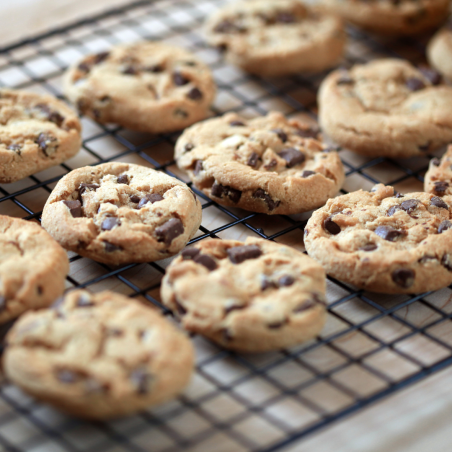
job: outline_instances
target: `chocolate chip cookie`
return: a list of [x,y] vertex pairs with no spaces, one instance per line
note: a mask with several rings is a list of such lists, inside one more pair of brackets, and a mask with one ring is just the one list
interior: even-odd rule
[[62,102],[52,96],[44,95],[18,90],[5,89],[0,89],[0,183],[11,183],[53,166],[57,165],[73,156],[79,151],[81,143],[81,126],[76,114]]
[[64,84],[66,96],[76,105],[81,113],[89,116],[100,123],[114,123],[133,130],[152,133],[160,133],[180,130],[208,116],[210,107],[215,95],[216,88],[209,68],[196,57],[184,49],[155,42],[141,42],[113,47],[110,51],[88,56],[70,68],[66,74]]
[[206,24],[206,35],[209,43],[225,52],[226,59],[232,64],[236,65],[249,72],[265,76],[280,76],[300,72],[319,72],[337,64],[343,56],[346,38],[342,22],[338,17],[322,14],[311,9],[297,0],[250,0],[245,2],[239,1],[225,7],[212,16]]
[[226,348],[246,352],[260,352],[290,347],[315,337],[321,330],[326,319],[325,296],[325,273],[321,266],[304,254],[281,244],[260,239],[249,238],[245,242],[212,239],[199,242],[194,247],[185,249],[179,257],[175,259],[167,269],[161,288],[162,301],[181,319],[182,324],[188,331],[201,334]]
[[42,214],[42,223],[45,229],[65,248],[100,262],[115,265],[136,262],[147,262],[159,260],[178,253],[195,234],[201,222],[201,205],[192,191],[183,183],[163,173],[139,165],[120,163],[106,163],[95,167],[85,167],[74,170],[60,180],[47,201]]
[[370,193],[361,190],[329,200],[326,206],[314,212],[305,229],[305,245],[309,255],[321,263],[329,275],[360,288],[374,292],[415,294],[444,288],[452,283],[452,223],[451,218],[452,196],[441,197],[428,193],[397,194],[392,187],[380,185],[374,187]]
[[63,293],[65,285],[65,278],[69,270],[69,261],[66,253],[39,224],[32,222],[0,215],[0,325],[17,317],[26,311],[46,307],[52,303]]
[[435,28],[443,22],[448,15],[450,2],[447,0],[369,0],[323,0],[323,4],[328,12],[336,14],[355,25],[371,32],[389,36],[407,36],[422,33]]
[[176,143],[176,157],[178,166],[188,173],[195,186],[212,199],[220,204],[268,214],[293,214],[311,210],[322,205],[340,189],[344,179],[343,167],[337,152],[318,141],[319,131],[317,127],[295,119],[286,119],[281,113],[273,112],[266,116],[249,120],[232,113],[197,124],[186,130]]
[[437,196],[452,195],[452,145],[449,146],[447,151],[441,159],[435,158],[430,161],[429,169],[425,175],[424,190],[429,193],[435,194]]
[[323,131],[327,134],[339,145],[361,154],[373,157],[403,158],[423,154],[438,148],[452,140],[452,87],[440,85],[441,79],[440,75],[429,68],[415,68],[408,61],[393,59],[381,59],[362,65],[357,65],[348,70],[337,70],[330,74],[322,83],[318,97],[319,107],[319,121]]
[[192,374],[194,355],[191,343],[185,336],[154,310],[137,301],[112,292],[94,294],[76,289],[57,301],[52,308],[25,314],[14,326],[6,338],[7,345],[3,360],[4,369],[8,379],[32,396],[72,415],[97,420],[122,416],[142,410],[151,405],[160,404],[181,392],[188,382]]
[[437,32],[428,44],[427,51],[427,56],[430,64],[444,76],[450,80],[452,80],[452,22],[449,22],[449,24]]

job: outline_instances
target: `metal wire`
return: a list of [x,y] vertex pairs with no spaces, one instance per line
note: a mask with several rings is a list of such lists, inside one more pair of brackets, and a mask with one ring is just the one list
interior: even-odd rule
[[[106,423],[86,423],[63,416],[27,397],[11,385],[4,385],[0,393],[0,451],[151,451],[212,450],[217,442],[232,451],[276,451],[300,439],[452,364],[450,289],[416,296],[379,296],[357,290],[329,277],[329,321],[326,330],[317,340],[293,349],[259,356],[237,354],[220,349],[199,337],[194,337],[198,358],[195,381],[184,396],[166,406],[123,420]],[[206,60],[214,72],[219,88],[218,100],[212,109],[217,115],[230,110],[249,115],[265,114],[272,109],[316,119],[316,91],[323,77],[297,75],[278,81],[245,74],[225,64],[214,50],[208,48],[198,30],[206,15],[224,4],[225,0],[161,0],[156,2],[140,1],[0,50],[0,85],[49,93],[61,98],[60,77],[70,63],[87,53],[103,50],[117,43],[140,39],[160,39],[184,46]],[[96,165],[108,161],[132,161],[150,166],[175,177],[183,177],[173,162],[173,148],[178,134],[168,134],[155,137],[131,133],[119,127],[97,125],[83,117],[84,131],[83,149],[78,156],[59,166],[10,185],[0,185],[0,212],[31,220],[39,220],[45,200],[58,180],[74,168],[88,164]],[[219,206],[194,188],[203,204],[204,218],[199,234],[191,243],[211,237],[227,237],[233,234],[251,235],[302,247],[302,232],[307,220],[307,215],[268,217]],[[141,297],[171,315],[160,303],[158,289],[167,262],[127,266],[119,269],[91,262],[70,252],[71,269],[67,286],[98,290],[108,286],[134,297]],[[340,152],[347,175],[343,193],[382,182],[403,191],[422,188],[423,175],[432,155],[401,161],[380,158],[364,159],[344,150]],[[405,57],[417,64],[423,62],[425,42],[409,39],[388,43],[349,28],[350,41],[344,62],[345,66],[379,57]],[[89,278],[80,269],[90,267]]]

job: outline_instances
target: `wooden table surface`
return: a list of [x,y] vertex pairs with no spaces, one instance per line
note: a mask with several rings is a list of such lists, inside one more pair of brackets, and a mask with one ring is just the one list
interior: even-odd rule
[[[425,452],[429,450],[437,452],[452,450],[449,431],[452,420],[452,369],[446,369],[399,393],[348,418],[310,437],[286,451],[321,452],[331,451],[340,452]],[[64,24],[128,2],[123,0],[3,0],[0,3],[0,14],[2,25],[0,29],[0,43],[4,45]]]

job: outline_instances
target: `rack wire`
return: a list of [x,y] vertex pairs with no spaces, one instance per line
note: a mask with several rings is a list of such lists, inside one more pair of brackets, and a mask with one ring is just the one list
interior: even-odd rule
[[[65,416],[29,398],[12,385],[5,383],[0,391],[0,450],[11,452],[109,451],[156,452],[174,452],[184,450],[209,451],[219,449],[226,451],[277,451],[324,427],[452,364],[452,292],[449,288],[416,296],[387,296],[363,292],[329,277],[328,282],[328,323],[320,338],[289,350],[259,355],[241,355],[221,349],[200,337],[193,337],[197,352],[196,374],[185,394],[173,402],[128,418],[106,423],[86,423]],[[117,43],[143,39],[161,40],[188,48],[211,66],[220,90],[212,111],[217,115],[232,110],[247,116],[264,114],[273,109],[312,121],[316,119],[316,92],[323,76],[296,76],[275,80],[248,75],[224,63],[218,53],[206,45],[199,30],[206,16],[227,2],[223,0],[161,0],[157,1],[139,1],[0,50],[0,85],[62,96],[61,77],[68,65],[88,53],[102,51]],[[58,180],[74,168],[111,161],[133,162],[152,167],[191,184],[177,168],[173,159],[173,148],[179,134],[155,136],[133,133],[118,127],[99,125],[83,117],[83,148],[77,156],[60,165],[15,183],[0,186],[0,213],[39,222],[44,203]],[[203,205],[203,224],[193,242],[212,237],[242,239],[250,235],[280,242],[304,250],[302,238],[308,215],[269,217],[220,206],[195,189]],[[170,314],[160,303],[159,284],[170,259],[154,263],[113,268],[70,253],[71,268],[66,288],[83,287],[96,291],[108,288],[144,300]],[[340,154],[348,175],[342,193],[372,186],[379,182],[392,185],[400,192],[422,191],[423,176],[432,155],[401,161],[379,158],[369,160],[343,149]],[[344,62],[346,66],[380,57],[404,57],[417,64],[424,63],[425,40],[382,41],[350,28],[350,41]]]

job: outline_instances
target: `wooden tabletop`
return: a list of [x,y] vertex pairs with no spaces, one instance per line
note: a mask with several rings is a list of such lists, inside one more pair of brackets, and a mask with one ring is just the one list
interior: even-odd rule
[[[450,425],[452,421],[452,369],[446,369],[382,401],[318,433],[290,448],[286,451],[319,452],[333,451],[340,452],[424,452],[430,450],[437,452],[452,450],[450,443]],[[0,42],[2,46],[65,24],[128,2],[124,0],[3,0],[0,4],[0,16],[4,19],[0,28]]]

